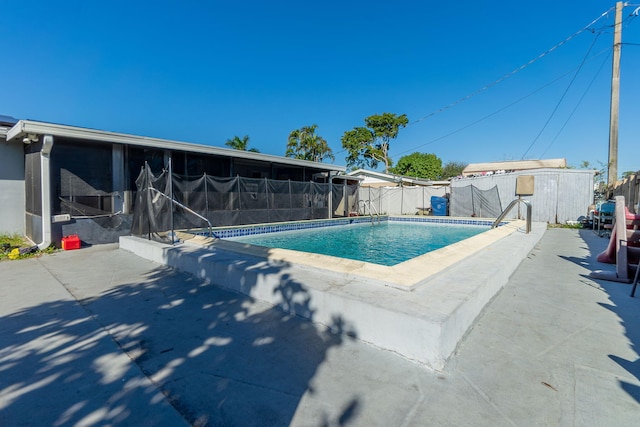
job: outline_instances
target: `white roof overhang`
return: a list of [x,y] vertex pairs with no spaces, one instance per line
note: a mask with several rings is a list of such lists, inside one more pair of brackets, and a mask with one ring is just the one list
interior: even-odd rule
[[129,145],[152,147],[158,149],[186,151],[267,162],[340,172],[345,172],[346,167],[290,158],[279,156],[205,145],[155,138],[71,126],[27,120],[20,120],[11,128],[7,132],[7,140],[22,139],[30,134],[39,135],[52,135],[56,137],[114,143]]

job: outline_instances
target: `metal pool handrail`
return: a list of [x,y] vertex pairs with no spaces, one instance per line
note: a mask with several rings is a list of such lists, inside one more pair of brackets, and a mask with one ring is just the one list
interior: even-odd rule
[[209,232],[209,237],[216,237],[212,230],[212,225],[209,220],[178,201],[153,187],[148,187],[148,190],[152,190],[171,201],[173,203],[177,205],[199,218],[203,220],[208,224]]
[[532,207],[530,203],[526,200],[519,198],[513,200],[508,206],[500,215],[492,225],[491,227],[492,229],[497,227],[511,209],[519,203],[523,203],[527,206],[526,224],[526,234],[530,233],[531,229],[531,217]]
[[368,200],[363,200],[359,202],[363,204],[363,210],[366,209],[368,202],[369,210],[369,216],[370,214],[372,225],[374,221],[373,215],[373,212],[375,212],[378,222],[379,225],[380,223],[380,215],[375,207],[372,203],[370,199]]

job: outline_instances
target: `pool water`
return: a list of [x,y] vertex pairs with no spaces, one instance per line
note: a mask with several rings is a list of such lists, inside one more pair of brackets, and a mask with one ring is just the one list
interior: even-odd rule
[[356,224],[305,230],[280,232],[234,238],[230,240],[266,247],[287,249],[333,256],[373,263],[385,266],[392,266],[416,257],[425,253],[433,251],[489,230],[490,226],[413,223],[409,223],[385,221],[379,224]]

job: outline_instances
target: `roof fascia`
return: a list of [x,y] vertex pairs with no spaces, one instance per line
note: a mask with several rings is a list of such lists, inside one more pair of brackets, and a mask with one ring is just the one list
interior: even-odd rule
[[50,134],[54,136],[67,138],[143,146],[161,149],[187,151],[261,161],[298,166],[331,171],[344,172],[346,167],[295,159],[272,155],[197,144],[156,138],[132,135],[78,127],[40,122],[28,120],[21,120],[7,132],[7,140],[20,139],[30,133],[37,134]]
[[380,172],[362,169],[357,170],[349,173],[349,175],[354,176],[361,175],[365,175],[382,179],[386,179],[388,180],[395,181],[396,176],[395,175],[387,174]]

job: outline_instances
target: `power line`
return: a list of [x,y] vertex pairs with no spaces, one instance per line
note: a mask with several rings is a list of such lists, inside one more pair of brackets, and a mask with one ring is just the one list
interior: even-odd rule
[[[402,155],[446,138],[471,127],[521,102],[562,79],[573,72],[574,70],[572,69],[529,93],[483,117],[465,125],[453,131],[422,144],[417,145],[412,148],[396,154],[397,155]],[[591,59],[595,59],[605,52],[610,52],[612,48],[608,47],[608,48],[595,54]]]
[[423,117],[412,122],[408,126],[414,125],[463,102],[477,95],[498,84],[544,57],[588,29],[615,8],[612,7],[581,29],[554,46],[523,65],[506,74],[500,78],[476,91]]
[[[427,115],[408,124],[407,126],[411,126],[416,124],[453,107],[481,93],[498,84],[541,59],[568,42],[583,32],[590,29],[594,24],[604,17],[616,7],[614,6],[604,12],[590,23],[557,44],[526,63],[501,77],[493,82],[470,94]],[[512,106],[520,102],[554,83],[570,73],[566,73],[558,78],[511,103],[506,106],[495,111],[450,133],[434,139],[426,143],[415,146],[410,149],[397,154],[400,155],[440,140],[457,133],[487,119]],[[603,32],[603,28],[608,28],[611,26],[605,26],[597,30],[591,29],[591,32],[599,34]],[[347,150],[342,150],[335,153],[339,155]],[[635,15],[628,18],[631,19],[635,18]]]
[[597,40],[600,34],[597,34],[584,57],[570,82],[560,98],[557,103],[547,120],[537,135],[522,156],[521,159],[522,161],[526,155],[535,144],[546,128],[554,116],[565,97],[575,81],[586,61],[588,56]]
[[522,97],[477,120],[476,120],[453,131],[422,144],[415,146],[411,149],[399,153],[396,155],[401,155],[409,152],[421,147],[426,146],[460,132],[481,122],[511,107],[555,83],[563,78],[571,72],[567,72],[553,80]]
[[564,129],[575,113],[598,76],[602,70],[605,64],[609,58],[608,54],[604,59],[595,75],[583,93],[583,94],[568,117],[567,119],[554,138],[541,155],[540,158],[543,158],[547,152],[556,141]]
[[[598,70],[583,93],[581,97],[554,138],[540,156],[541,159],[544,156],[557,140],[564,129],[575,113],[598,76],[602,70],[609,56],[607,56],[601,64]],[[623,19],[622,25],[628,27],[635,18],[637,18],[640,7],[638,7],[635,11]],[[593,45],[597,39],[597,37],[604,33],[604,27],[599,30],[596,38],[589,49],[589,51],[592,49]],[[523,158],[537,140],[540,135],[540,133],[529,147],[523,156]],[[622,45],[639,45],[634,43],[619,43]],[[546,126],[551,118],[544,124],[543,131]],[[613,28],[616,24],[605,27],[608,28]],[[551,116],[556,112],[555,108]],[[628,3],[624,6],[631,6]],[[564,98],[565,92],[560,101]],[[585,56],[585,61],[587,56],[589,52]],[[584,64],[584,60],[580,67]]]

